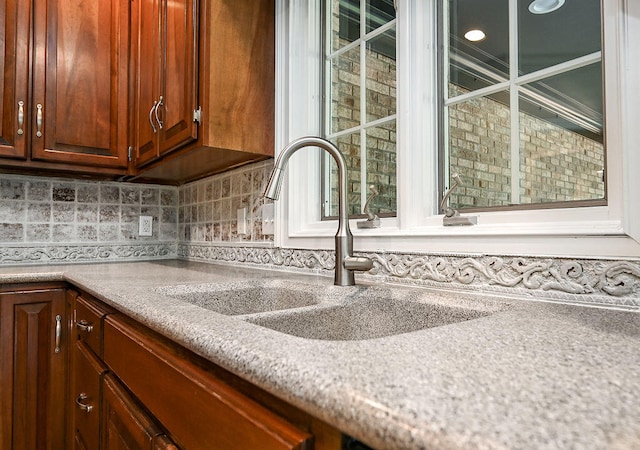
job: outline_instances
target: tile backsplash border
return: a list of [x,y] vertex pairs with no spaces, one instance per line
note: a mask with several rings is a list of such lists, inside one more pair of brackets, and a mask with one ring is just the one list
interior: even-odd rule
[[33,244],[15,245],[0,245],[0,265],[60,264],[79,263],[91,263],[125,261],[134,261],[168,259],[175,259],[177,255],[177,244],[173,242],[139,242],[135,243],[106,243],[90,244],[86,243],[74,244],[47,244],[39,246]]
[[[408,284],[449,289],[479,291],[537,299],[594,305],[640,309],[640,261],[631,260],[578,259],[547,257],[532,257],[425,254],[401,254],[385,252],[381,253],[360,253],[374,259],[374,268],[366,274],[356,274],[357,278],[374,282]],[[273,269],[300,271],[328,276],[333,276],[335,256],[333,251],[294,249],[286,249],[275,247],[238,247],[182,242],[178,244],[178,258],[196,261],[235,264]]]

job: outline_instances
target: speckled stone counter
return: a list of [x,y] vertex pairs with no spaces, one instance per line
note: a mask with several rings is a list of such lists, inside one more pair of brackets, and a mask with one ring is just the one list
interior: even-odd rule
[[[435,449],[483,448],[492,449],[640,449],[640,313],[514,299],[495,299],[500,306],[488,315],[454,324],[372,339],[343,341],[308,339],[278,332],[235,317],[216,313],[166,294],[169,287],[257,280],[294,280],[314,285],[321,294],[330,297],[336,288],[328,278],[178,261],[57,266],[0,267],[0,283],[66,280],[164,335],[315,416],[377,448],[402,449],[424,448]],[[471,305],[495,301],[482,295],[422,289],[419,295],[429,295],[435,302]]]

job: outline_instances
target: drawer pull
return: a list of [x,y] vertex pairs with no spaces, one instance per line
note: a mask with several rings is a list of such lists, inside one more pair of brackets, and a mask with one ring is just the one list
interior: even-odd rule
[[78,397],[76,398],[75,402],[79,409],[80,409],[88,413],[93,409],[93,406],[82,402],[88,398],[88,396],[84,393],[80,393]]
[[18,117],[17,115],[18,123],[18,127],[17,134],[19,135],[23,135],[24,131],[23,132],[24,118],[24,102],[19,100],[18,105]]
[[56,323],[55,328],[55,346],[54,353],[60,353],[61,349],[60,347],[61,343],[62,327],[62,319],[61,315],[56,315],[55,319]]
[[93,325],[84,320],[80,320],[80,321],[76,323],[76,328],[81,331],[88,333],[91,333],[93,329]]

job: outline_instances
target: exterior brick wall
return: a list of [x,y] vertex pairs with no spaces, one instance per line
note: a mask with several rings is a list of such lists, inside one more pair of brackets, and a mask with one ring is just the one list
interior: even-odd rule
[[[485,97],[472,99],[449,108],[449,156],[451,173],[459,172],[465,185],[457,189],[451,196],[451,205],[456,208],[501,206],[512,203],[511,194],[510,119],[509,107]],[[604,198],[604,185],[601,172],[605,165],[603,144],[576,133],[554,125],[525,113],[520,113],[520,204],[599,199]],[[450,90],[456,92],[455,86]]]

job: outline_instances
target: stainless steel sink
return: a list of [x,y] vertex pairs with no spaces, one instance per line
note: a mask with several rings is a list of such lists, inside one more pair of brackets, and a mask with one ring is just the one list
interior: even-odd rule
[[221,314],[230,315],[241,315],[303,307],[317,304],[318,300],[315,289],[310,286],[278,280],[261,280],[253,282],[224,283],[218,284],[214,283],[191,285],[183,285],[158,288],[157,292]]
[[383,298],[360,298],[354,302],[336,306],[309,308],[303,311],[292,311],[244,318],[249,322],[287,334],[310,339],[331,340],[361,340],[377,338],[446,325],[479,318],[495,313],[495,309],[481,307],[477,309],[432,303]]

